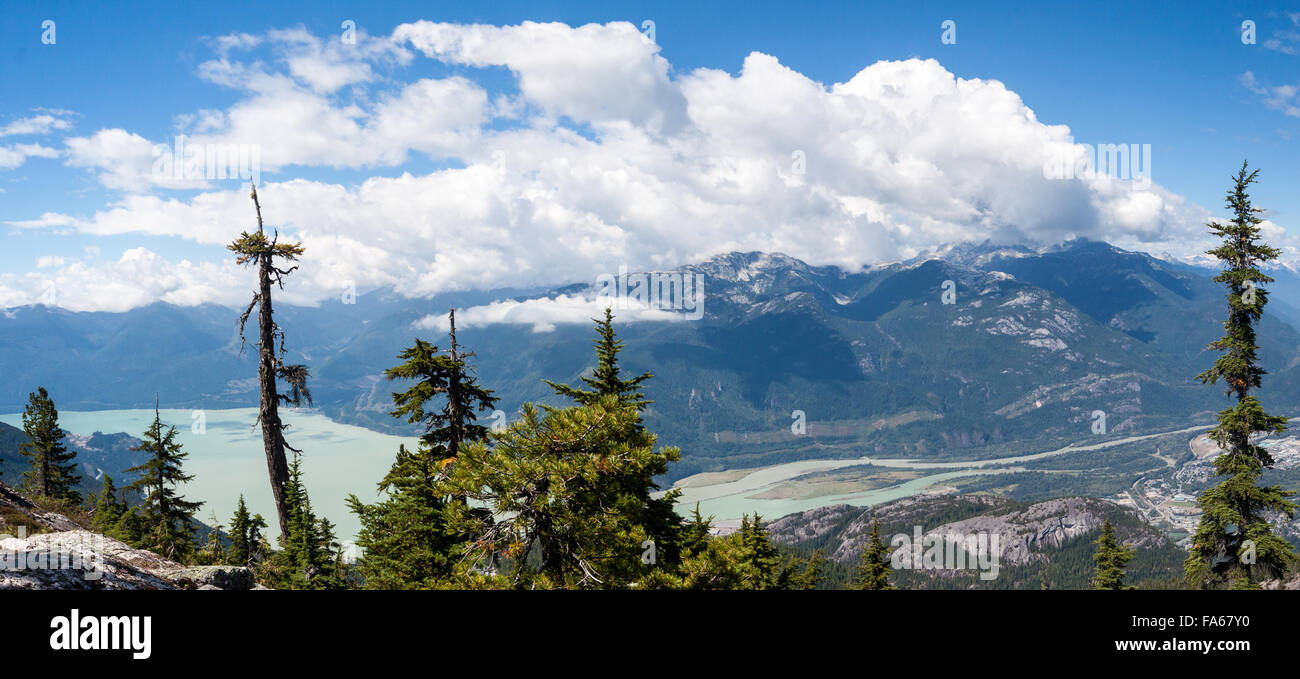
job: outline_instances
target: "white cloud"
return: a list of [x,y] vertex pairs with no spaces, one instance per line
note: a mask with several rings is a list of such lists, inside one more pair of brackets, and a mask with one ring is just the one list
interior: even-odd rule
[[1285,13],[1291,23],[1290,27],[1285,26],[1279,29],[1275,29],[1269,38],[1262,43],[1265,48],[1294,56],[1300,56],[1300,12]]
[[505,66],[518,75],[518,87],[525,98],[548,113],[598,125],[626,121],[656,131],[674,131],[683,125],[685,102],[679,89],[669,80],[669,62],[659,55],[659,47],[626,22],[571,27],[565,24],[525,22],[516,26],[462,25],[421,21],[400,26],[392,34],[396,43],[409,43],[426,56],[449,63],[478,67]]
[[57,150],[37,144],[15,144],[7,146],[0,146],[0,169],[13,169],[19,167],[29,158],[35,157],[46,158],[58,158]]
[[[1065,125],[1044,125],[1016,93],[997,80],[959,79],[934,60],[883,61],[867,66],[847,82],[825,85],[755,51],[736,74],[706,68],[677,75],[655,46],[630,24],[467,26],[421,22],[398,27],[390,38],[361,40],[355,53],[299,30],[226,38],[217,59],[202,64],[199,76],[240,94],[232,107],[187,113],[192,143],[258,144],[264,171],[281,171],[286,178],[259,186],[267,222],[308,249],[293,294],[307,300],[329,298],[350,283],[362,288],[391,284],[406,295],[426,295],[447,290],[589,281],[620,266],[662,270],[731,250],[781,251],[813,263],[853,268],[912,256],[939,245],[972,240],[1055,242],[1078,235],[1186,258],[1205,248],[1206,211],[1159,186],[1098,177],[1047,180],[1043,167],[1053,158],[1082,152]],[[165,234],[219,247],[253,224],[246,188],[209,189],[186,199],[155,195],[162,183],[148,179],[151,142],[124,130],[111,129],[68,141],[70,163],[93,169],[126,194],[88,217],[53,213],[11,225],[28,228],[73,227],[86,234]],[[414,152],[449,161],[446,170],[373,177],[352,185],[294,178],[288,167],[401,167]],[[458,76],[402,82],[379,76],[374,64],[404,62],[405,47],[456,68]],[[571,309],[555,302],[498,307],[492,313],[544,326]],[[516,91],[491,92],[479,82],[480,70],[500,67],[513,73]],[[189,298],[205,300],[224,278],[174,275],[169,280],[208,291]],[[239,62],[237,52],[264,43],[275,45],[276,61]],[[175,288],[142,288],[146,293],[187,299]],[[214,249],[215,272],[228,261]]]
[[88,168],[97,172],[98,179],[106,187],[132,193],[144,193],[157,187],[173,189],[197,189],[209,186],[202,176],[185,176],[157,170],[156,163],[163,155],[171,153],[141,136],[119,128],[101,130],[88,137],[75,137],[65,140],[67,151],[67,165],[74,167]]
[[1248,89],[1261,97],[1264,104],[1269,108],[1281,111],[1287,116],[1300,117],[1300,84],[1269,86],[1261,83],[1252,71],[1246,71],[1240,78],[1241,84]]
[[[459,326],[463,328],[503,324],[517,324],[532,325],[533,332],[551,332],[560,324],[590,325],[593,319],[602,316],[610,301],[597,298],[593,291],[583,294],[524,300],[505,300],[459,310],[457,316]],[[683,321],[687,318],[681,314],[649,307],[645,305],[635,306],[628,302],[616,312],[620,323],[643,321]],[[447,316],[430,314],[416,322],[417,327],[445,332],[449,329]]]
[[40,303],[80,311],[121,311],[158,301],[184,306],[212,303],[234,306],[250,298],[254,283],[251,273],[236,266],[233,261],[219,263],[169,262],[144,247],[125,251],[118,260],[96,265],[85,262],[51,258],[44,262],[40,272],[22,274],[0,273],[0,308]]
[[20,135],[43,135],[55,130],[67,130],[71,125],[64,117],[53,115],[49,113],[41,113],[37,115],[18,119],[0,127],[0,137]]

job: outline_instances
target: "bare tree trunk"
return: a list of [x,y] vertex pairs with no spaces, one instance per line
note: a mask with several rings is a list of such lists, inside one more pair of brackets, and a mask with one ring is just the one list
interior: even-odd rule
[[[281,533],[287,540],[289,520],[285,497],[285,489],[289,480],[283,435],[283,427],[278,411],[279,400],[276,386],[275,341],[270,271],[272,266],[272,254],[269,248],[258,261],[259,281],[259,345],[260,419],[270,482],[276,507]],[[252,196],[257,212],[259,233],[264,233],[260,205],[254,188]]]
[[448,381],[448,415],[450,427],[449,448],[448,453],[450,457],[458,456],[460,444],[464,436],[462,425],[463,420],[460,411],[460,396],[459,391],[461,376],[461,369],[458,362],[463,359],[458,352],[455,324],[454,307],[449,312],[450,356],[453,362],[451,377]]

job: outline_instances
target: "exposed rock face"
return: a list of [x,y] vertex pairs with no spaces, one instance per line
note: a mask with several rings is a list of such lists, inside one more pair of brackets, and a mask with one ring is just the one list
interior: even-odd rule
[[[928,528],[937,513],[959,511],[969,514],[993,512],[1015,505],[1008,498],[991,495],[950,495],[930,494],[910,497],[868,508],[839,505],[818,508],[784,517],[767,525],[773,540],[789,545],[829,536],[831,541],[826,547],[827,559],[846,562],[858,559],[868,539],[873,521],[878,521],[883,525],[919,525]],[[889,543],[890,535],[885,534],[881,538]]]
[[248,568],[229,566],[187,567],[145,550],[135,549],[119,541],[84,530],[74,530],[25,536],[0,536],[0,589],[144,590],[208,589],[247,590],[255,588],[253,573]]
[[254,576],[250,568],[220,565],[184,567],[167,575],[170,579],[180,584],[196,587],[198,589],[247,590],[253,589],[255,585]]
[[[266,589],[255,585],[253,573],[247,568],[231,566],[186,567],[149,551],[133,548],[119,541],[84,529],[63,515],[44,511],[28,499],[7,485],[0,483],[0,589],[146,590],[205,589],[239,590]],[[28,525],[50,532],[28,534]]]
[[[949,523],[927,532],[940,535],[954,534],[958,535],[999,534],[1002,563],[1008,565],[1022,565],[1034,560],[1044,560],[1048,558],[1043,551],[1061,549],[1066,543],[1099,530],[1105,519],[1105,511],[1116,507],[1111,503],[1091,498],[1073,497],[1036,503],[1023,510],[1003,515],[987,515]],[[1124,541],[1127,546],[1145,548],[1160,545],[1165,539],[1158,535],[1141,535]]]
[[161,575],[180,566],[151,552],[134,549],[118,541],[85,530],[76,530],[19,537],[10,537],[0,540],[0,589],[144,590],[181,589],[181,585]]
[[1286,580],[1274,580],[1263,583],[1262,588],[1270,590],[1289,590],[1300,591],[1300,574],[1297,574]]
[[[1002,566],[1012,566],[1050,559],[1046,552],[1060,549],[1069,542],[1096,532],[1110,512],[1132,511],[1103,500],[1078,497],[1049,500],[1022,507],[1005,498],[991,495],[961,495],[957,496],[918,496],[866,509],[844,505],[824,507],[784,517],[769,525],[769,531],[775,541],[791,545],[825,537],[831,541],[824,546],[830,560],[846,562],[858,559],[868,538],[873,520],[895,528],[901,525],[921,526],[923,536],[958,536],[997,535]],[[1149,548],[1165,545],[1167,538],[1152,530],[1120,537],[1128,547]],[[966,514],[969,518],[937,524],[933,517]],[[881,538],[888,544],[892,536],[884,533]]]

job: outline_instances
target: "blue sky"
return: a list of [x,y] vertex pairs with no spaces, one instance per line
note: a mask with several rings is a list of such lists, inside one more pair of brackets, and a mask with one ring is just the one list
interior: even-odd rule
[[[1068,125],[1076,142],[1152,144],[1154,181],[1170,195],[1218,215],[1228,175],[1246,157],[1263,172],[1255,197],[1275,226],[1300,237],[1300,101],[1292,88],[1300,84],[1300,4],[1152,3],[654,3],[498,2],[478,5],[420,2],[346,3],[120,3],[7,3],[0,38],[5,66],[0,72],[0,127],[52,113],[58,127],[39,133],[0,135],[0,148],[36,144],[45,150],[0,173],[0,227],[6,231],[0,267],[0,307],[22,302],[40,276],[55,276],[74,259],[82,269],[61,277],[69,286],[84,286],[100,273],[93,268],[142,247],[164,267],[225,259],[218,241],[177,229],[87,225],[134,193],[188,204],[206,192],[234,190],[231,181],[200,188],[126,187],[104,179],[104,163],[70,151],[69,140],[116,129],[155,143],[170,143],[182,120],[203,111],[228,111],[255,95],[199,76],[204,64],[219,58],[216,37],[299,28],[323,42],[338,41],[342,21],[352,19],[367,37],[388,38],[399,25],[419,21],[510,26],[526,20],[570,24],[653,21],[657,56],[669,64],[663,102],[698,69],[716,69],[739,81],[749,53],[769,54],[782,67],[827,87],[846,82],[876,62],[932,59],[955,78],[1001,81],[1045,125]],[[536,64],[538,55],[502,57],[488,66],[467,57],[424,53],[407,41],[407,60],[364,57],[367,75],[321,95],[344,111],[351,104],[364,110],[419,79],[466,79],[491,102],[515,95],[522,112],[474,118],[475,136],[550,126],[551,142],[565,129],[626,156],[628,146],[611,143],[621,123],[575,115],[591,97],[610,96],[606,109],[628,99],[607,87],[594,94],[575,90],[526,92],[518,78],[562,77],[567,59],[619,60],[625,53],[558,55],[554,63]],[[858,197],[872,206],[844,218],[843,231],[821,233],[826,242],[797,253],[814,260],[834,249],[859,248],[861,258],[824,255],[823,261],[852,266],[953,238],[977,238],[979,228],[962,229],[959,207],[948,214],[928,214],[910,199],[864,187]],[[613,195],[591,196],[561,187],[546,205],[607,238],[605,259],[589,263],[577,276],[614,268],[613,260],[665,265],[709,253],[704,243],[656,230],[653,213],[630,218],[633,208],[605,209],[639,187],[607,188]],[[462,181],[485,145],[462,141],[424,151],[417,142],[395,144],[402,160],[355,163],[314,154],[263,172],[263,183],[299,180],[354,190],[369,179],[431,176]],[[418,295],[449,287],[531,282],[517,276],[470,275],[446,262],[455,254],[432,247],[426,260],[383,261],[407,272],[395,278],[336,262],[333,276],[371,285],[397,284]],[[1071,225],[1068,233],[1130,241],[1158,254],[1186,242],[1196,211],[1177,206],[1159,211],[1170,224],[1158,228]],[[784,227],[827,214],[825,204],[764,205],[765,214],[790,210],[786,222],[761,225],[763,237],[747,241],[737,226],[716,233],[718,243],[798,249]],[[899,195],[960,186],[989,223],[1001,224],[1044,209],[1013,204],[1000,190],[974,188],[965,180],[896,189]],[[183,293],[178,286],[212,286],[221,274],[215,270],[193,279],[141,284],[130,299],[197,303],[208,293]],[[286,51],[269,42],[231,52],[232,61],[284,73]],[[507,208],[464,208],[476,228],[522,229]],[[486,269],[517,270],[519,253],[480,244],[466,252],[492,260]],[[754,220],[734,205],[714,205],[691,213],[708,223]],[[531,279],[567,279],[562,252],[530,270]],[[763,138],[721,140],[716,148],[762,147],[782,127],[748,132]],[[393,256],[401,233],[381,234],[372,242],[352,231],[357,242]],[[983,126],[978,113],[946,122],[954,140]],[[349,245],[326,228],[319,249],[345,261]],[[939,143],[926,145],[926,160],[945,172],[948,155]],[[671,187],[691,184],[669,171],[637,166]],[[1241,25],[1247,19],[1256,23],[1257,45],[1242,44]],[[956,44],[940,43],[944,20],[956,21]],[[56,44],[42,44],[42,21],[55,20]],[[751,119],[772,103],[737,107],[739,119]],[[1063,229],[1026,229],[1027,235],[1051,241]],[[289,231],[311,229],[303,215],[284,219]],[[20,228],[49,214],[61,215],[66,222]],[[700,123],[701,134],[720,140],[729,132]],[[856,233],[879,221],[888,237]],[[880,186],[880,175],[863,171],[862,186]],[[520,176],[536,178],[547,170],[520,166]],[[686,94],[692,113],[708,94]],[[138,206],[124,213],[123,220],[149,217]],[[519,183],[520,193],[537,209],[534,191]],[[828,191],[843,193],[844,187],[827,180]],[[797,100],[782,115],[799,116]],[[954,152],[964,164],[974,151]],[[572,107],[555,97],[581,98]],[[695,158],[691,172],[709,162]]]

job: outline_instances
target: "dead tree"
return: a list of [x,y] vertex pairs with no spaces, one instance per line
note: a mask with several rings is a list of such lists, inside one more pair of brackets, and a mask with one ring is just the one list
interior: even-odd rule
[[[227,248],[235,253],[237,264],[256,266],[258,271],[258,290],[238,321],[243,353],[245,326],[254,308],[258,307],[259,351],[258,372],[260,387],[260,404],[258,421],[261,425],[268,471],[282,536],[288,538],[289,518],[285,495],[289,474],[285,451],[300,452],[285,442],[284,432],[287,427],[280,418],[279,407],[281,403],[296,406],[304,400],[311,404],[311,395],[306,383],[310,373],[305,365],[286,365],[283,361],[285,350],[285,335],[274,320],[271,292],[273,283],[283,290],[283,278],[298,268],[295,264],[284,270],[276,266],[275,257],[291,263],[304,253],[301,243],[278,243],[278,230],[269,241],[265,235],[262,216],[255,186],[250,194],[256,211],[258,229],[256,233],[242,232],[240,237]],[[278,392],[278,379],[289,385],[289,394]]]

